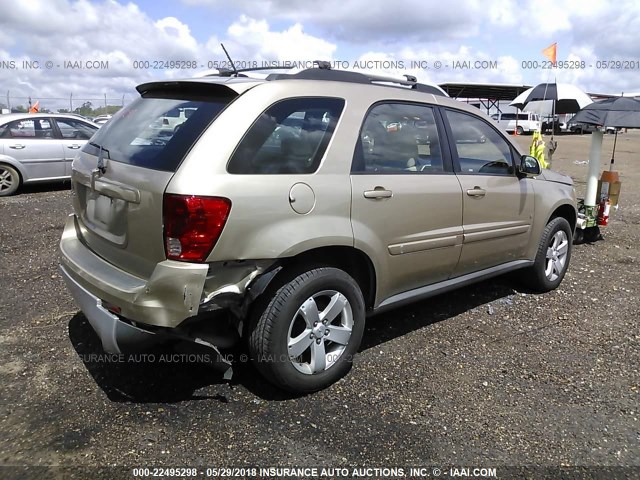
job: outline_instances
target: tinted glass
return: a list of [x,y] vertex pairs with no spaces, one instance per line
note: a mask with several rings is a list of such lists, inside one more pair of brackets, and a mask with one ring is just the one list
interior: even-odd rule
[[228,172],[235,174],[307,174],[315,172],[319,166],[344,106],[344,100],[335,98],[317,98],[293,98],[278,102],[261,114],[247,132],[234,153],[228,165]]
[[[194,99],[188,98],[159,98],[146,96],[138,99],[128,106],[122,109],[109,120],[84,147],[83,151],[97,156],[101,146],[107,158],[115,161],[157,170],[175,171],[180,163],[197,139],[227,104],[231,101],[233,97],[217,97],[212,95],[207,97]],[[193,109],[192,114],[179,123],[167,121],[172,115],[184,109]]]
[[455,146],[459,159],[462,174],[511,174],[513,170],[513,163],[511,149],[507,141],[487,123],[481,119],[468,114],[447,110],[446,115],[452,130]]
[[379,173],[438,173],[444,171],[441,149],[433,109],[425,106],[397,103],[388,103],[375,106],[368,114],[363,123],[352,166],[352,172]]
[[[516,120],[516,114],[512,113],[513,114],[506,113],[501,115],[500,116],[499,118],[497,114],[491,116],[493,117],[491,118],[498,119],[498,118],[502,121],[507,121]],[[530,118],[528,113],[521,113],[517,115],[518,121],[528,121]],[[531,120],[536,120],[536,116],[535,115],[531,115]]]
[[55,120],[61,133],[63,139],[74,139],[87,140],[92,137],[94,133],[98,130],[98,128],[79,120],[55,118]]
[[14,121],[8,124],[2,134],[3,138],[19,138],[42,139],[53,138],[53,132],[50,121],[47,119],[26,119]]

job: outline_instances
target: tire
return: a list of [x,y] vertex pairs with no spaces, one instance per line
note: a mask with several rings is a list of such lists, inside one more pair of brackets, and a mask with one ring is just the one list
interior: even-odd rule
[[571,255],[573,234],[567,219],[560,217],[556,217],[551,220],[544,229],[533,266],[526,270],[527,274],[524,279],[525,284],[534,291],[541,293],[551,291],[559,286],[569,266]]
[[365,306],[362,292],[353,278],[338,268],[322,267],[310,270],[296,276],[276,290],[272,296],[267,295],[264,301],[256,306],[249,331],[249,350],[251,358],[258,371],[270,382],[283,389],[297,394],[313,392],[329,386],[347,374],[351,367],[353,357],[358,350],[363,335],[365,320]]
[[516,130],[518,135],[522,135],[524,134],[524,130],[523,127],[519,126],[518,126]]
[[10,166],[5,164],[0,164],[0,196],[9,196],[14,194],[19,188],[21,183],[21,179],[19,174],[17,170]]

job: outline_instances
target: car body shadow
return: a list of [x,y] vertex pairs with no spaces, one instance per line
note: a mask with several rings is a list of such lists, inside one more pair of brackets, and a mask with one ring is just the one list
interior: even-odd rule
[[225,403],[226,399],[223,395],[206,396],[194,393],[199,389],[213,384],[226,382],[221,371],[203,361],[212,358],[211,352],[196,344],[166,344],[142,351],[111,355],[104,352],[100,340],[83,314],[79,311],[69,322],[69,338],[79,357],[96,383],[105,393],[110,400],[117,402],[152,403],[171,403],[189,400],[217,400]]
[[[224,395],[197,395],[195,391],[208,386],[228,383],[232,389],[239,384],[259,398],[266,400],[287,400],[300,396],[279,390],[264,379],[247,358],[246,352],[241,348],[225,353],[234,356],[232,381],[225,380],[220,365],[206,364],[198,360],[203,355],[213,356],[211,351],[199,345],[188,343],[165,345],[141,352],[110,356],[104,352],[99,339],[83,314],[79,312],[69,321],[69,336],[74,349],[97,384],[111,401],[142,403],[169,403],[193,400],[214,400],[222,402],[228,401]],[[360,351],[364,351],[416,330],[421,329],[486,304],[514,294],[514,282],[510,281],[509,276],[502,276],[390,311],[368,319]],[[162,359],[171,358],[171,362]]]
[[513,274],[508,274],[445,293],[380,314],[367,319],[367,325],[359,352],[363,351],[422,328],[426,327],[490,303],[526,290],[520,288],[514,280]]
[[67,180],[53,181],[40,182],[34,183],[28,183],[21,186],[17,192],[18,195],[25,194],[29,194],[38,193],[59,191],[70,190],[71,186],[71,182],[68,178]]

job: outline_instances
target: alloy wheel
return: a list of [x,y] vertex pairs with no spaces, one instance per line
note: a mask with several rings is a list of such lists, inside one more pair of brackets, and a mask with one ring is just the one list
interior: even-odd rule
[[321,373],[334,365],[344,352],[351,336],[353,327],[353,313],[348,299],[341,293],[335,290],[325,290],[315,294],[307,299],[298,309],[292,320],[288,330],[287,343],[288,356],[292,364],[299,372],[310,375]]
[[0,167],[0,192],[9,190],[13,188],[14,184],[17,180],[12,173],[12,172],[4,168]]
[[563,230],[559,230],[554,235],[550,244],[547,249],[545,267],[545,274],[548,280],[553,282],[561,275],[565,268],[566,264],[569,246],[569,241],[567,235]]

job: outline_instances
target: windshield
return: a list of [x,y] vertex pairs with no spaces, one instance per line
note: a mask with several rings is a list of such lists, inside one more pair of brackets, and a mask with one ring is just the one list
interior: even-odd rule
[[175,171],[192,146],[203,132],[233,98],[229,96],[212,96],[204,98],[190,98],[176,95],[177,98],[143,96],[121,110],[104,126],[100,129],[91,142],[84,147],[83,152],[98,156],[102,147],[104,157],[114,161],[157,170]]

